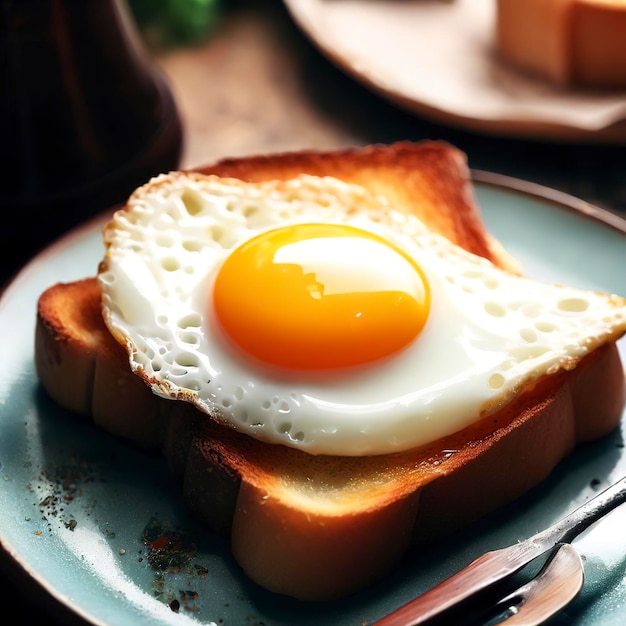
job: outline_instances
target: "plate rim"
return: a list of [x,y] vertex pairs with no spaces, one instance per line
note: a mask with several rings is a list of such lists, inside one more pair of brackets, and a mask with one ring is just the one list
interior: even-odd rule
[[567,192],[525,179],[481,169],[470,168],[471,182],[506,190],[512,193],[518,193],[545,203],[574,213],[581,217],[585,217],[610,227],[622,234],[626,235],[626,214],[622,215],[617,210],[613,211],[587,201]]

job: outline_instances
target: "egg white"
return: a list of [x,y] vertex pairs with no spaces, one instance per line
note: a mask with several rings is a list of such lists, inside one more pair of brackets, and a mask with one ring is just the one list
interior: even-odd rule
[[[428,229],[414,216],[402,214],[362,188],[333,179],[304,176],[285,183],[250,184],[194,174],[177,173],[159,177],[135,193],[125,209],[117,212],[104,232],[106,254],[98,273],[103,293],[103,316],[112,333],[128,349],[130,365],[160,396],[192,402],[202,411],[264,441],[295,447],[314,454],[369,455],[405,450],[428,443],[455,432],[504,406],[526,385],[545,375],[574,367],[587,352],[626,333],[626,300],[617,296],[552,285],[545,285],[502,271],[488,261],[467,252]],[[231,250],[256,234],[282,225],[301,222],[344,223],[375,232],[406,251],[423,268],[431,288],[431,314],[420,336],[402,352],[364,367],[332,373],[280,372],[240,357],[225,340],[208,304],[217,269]]]

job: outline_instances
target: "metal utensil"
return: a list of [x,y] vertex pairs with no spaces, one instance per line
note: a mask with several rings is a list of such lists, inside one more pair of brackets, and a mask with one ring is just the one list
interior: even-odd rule
[[492,588],[513,576],[532,561],[548,552],[561,544],[568,544],[596,521],[626,501],[626,476],[602,492],[550,527],[512,546],[488,552],[479,557],[455,574],[375,623],[371,626],[414,626],[432,621],[479,594],[486,593]]
[[503,597],[485,610],[481,623],[531,626],[539,625],[558,613],[576,597],[582,588],[584,580],[584,569],[581,557],[572,545],[567,543],[560,545],[538,574],[528,582]]

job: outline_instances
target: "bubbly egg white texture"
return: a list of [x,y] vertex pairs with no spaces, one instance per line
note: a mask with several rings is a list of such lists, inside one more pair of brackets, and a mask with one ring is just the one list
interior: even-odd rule
[[[400,213],[362,188],[331,179],[304,176],[285,183],[247,184],[232,180],[178,173],[159,177],[133,194],[125,210],[118,211],[104,232],[106,254],[99,271],[105,321],[116,339],[128,348],[131,368],[146,380],[157,395],[192,402],[202,411],[262,441],[295,447],[313,454],[370,455],[411,449],[453,433],[501,408],[529,383],[545,375],[573,368],[589,351],[626,333],[626,299],[574,288],[541,284],[503,271],[427,229],[416,217]],[[303,223],[348,225],[376,235],[393,246],[388,250],[378,241],[348,241],[345,249],[329,240],[315,240],[282,249],[282,253],[319,273],[321,283],[364,282],[363,290],[389,284],[401,291],[420,293],[415,267],[422,269],[431,303],[426,321],[414,338],[391,354],[357,366],[312,369],[268,364],[246,356],[226,335],[210,299],[219,271],[233,251],[260,234],[282,227]],[[248,304],[245,314],[256,322],[263,304],[263,289]],[[244,301],[255,280],[253,271],[240,286]]]

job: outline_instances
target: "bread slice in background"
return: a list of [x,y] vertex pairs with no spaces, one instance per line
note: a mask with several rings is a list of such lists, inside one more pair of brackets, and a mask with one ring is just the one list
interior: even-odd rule
[[[207,526],[230,537],[234,557],[250,578],[271,591],[307,600],[326,600],[345,596],[382,578],[410,546],[430,541],[513,500],[539,483],[579,442],[597,439],[618,427],[624,403],[624,374],[615,342],[606,343],[583,358],[575,369],[542,379],[497,413],[449,437],[408,452],[366,457],[313,456],[291,448],[261,442],[216,423],[189,404],[158,398],[130,370],[124,349],[110,335],[101,316],[99,286],[94,276],[73,283],[52,285],[39,298],[35,342],[35,363],[41,384],[61,406],[92,419],[99,427],[144,447],[160,450],[180,484],[185,501]],[[201,171],[253,182],[276,178],[288,179],[301,174],[335,177],[385,195],[396,209],[414,213],[427,225],[459,245],[514,273],[520,271],[516,263],[486,230],[474,199],[465,154],[443,142],[404,143],[332,152],[304,152],[226,160]]]
[[497,49],[504,60],[521,69],[528,71],[557,85],[566,87],[577,86],[611,88],[626,86],[626,56],[624,49],[626,38],[626,3],[621,0],[497,0],[495,30]]

